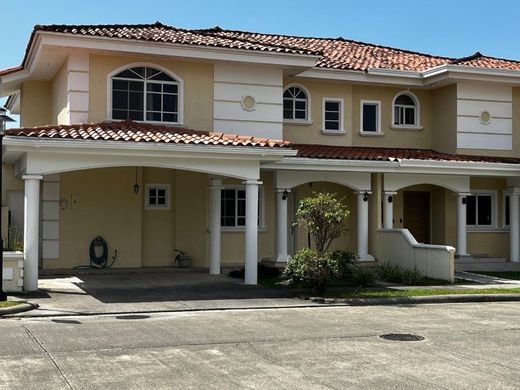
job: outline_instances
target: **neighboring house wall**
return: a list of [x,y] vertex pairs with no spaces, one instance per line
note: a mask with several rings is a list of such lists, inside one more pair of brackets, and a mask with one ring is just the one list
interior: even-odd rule
[[52,93],[51,82],[32,80],[23,83],[21,90],[20,115],[20,126],[25,127],[31,127],[45,125],[53,123],[52,118],[51,101],[52,103]]
[[432,96],[431,102],[432,106],[431,148],[437,151],[447,153],[456,153],[457,145],[457,88],[455,84],[448,86],[436,89],[431,92]]
[[155,64],[166,68],[183,80],[184,86],[183,107],[184,125],[197,130],[213,130],[213,65],[206,63],[171,61],[146,57],[90,55],[90,76],[89,88],[90,92],[89,103],[89,122],[99,122],[107,120],[109,108],[107,93],[109,89],[107,74],[123,66],[138,63],[145,63],[151,66]]
[[513,137],[513,156],[520,157],[520,88],[513,88],[512,91],[512,115]]

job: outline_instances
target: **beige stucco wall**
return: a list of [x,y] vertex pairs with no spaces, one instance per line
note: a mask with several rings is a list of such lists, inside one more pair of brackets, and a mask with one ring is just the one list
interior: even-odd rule
[[512,105],[513,113],[512,117],[513,129],[513,156],[520,157],[520,88],[512,88]]
[[90,90],[89,103],[89,122],[97,122],[107,120],[107,96],[108,84],[107,75],[120,67],[129,64],[143,62],[151,65],[155,64],[165,67],[184,81],[184,123],[189,127],[199,130],[213,130],[213,65],[208,63],[170,61],[145,57],[90,55],[90,63],[89,86]]
[[[420,107],[420,124],[423,128],[421,130],[399,129],[392,129],[392,102],[395,96],[400,92],[404,92],[403,88],[397,88],[373,86],[354,85],[352,89],[353,93],[352,120],[353,138],[352,145],[357,146],[386,147],[400,147],[429,148],[432,117],[431,102],[431,92],[427,90],[411,89],[409,90],[418,97]],[[381,102],[381,130],[384,135],[380,137],[368,136],[362,136],[360,133],[360,106],[361,100],[377,100]]]
[[21,89],[20,114],[20,127],[30,127],[46,125],[53,123],[51,118],[52,114],[51,104],[52,100],[52,87],[51,82],[47,81],[32,80],[23,82]]
[[56,75],[52,83],[52,124],[68,124],[67,111],[67,62],[65,62],[59,70]]
[[[334,145],[351,145],[352,141],[352,85],[345,83],[334,83],[303,80],[291,78],[284,80],[284,86],[293,83],[298,83],[307,89],[310,95],[310,113],[311,123],[303,125],[284,124],[284,139],[297,143],[308,143]],[[333,98],[340,98],[344,99],[344,110],[343,117],[345,134],[339,135],[325,135],[321,133],[322,127],[322,106],[324,97]]]
[[431,94],[432,114],[431,143],[431,148],[439,152],[450,153],[455,153],[457,148],[457,93],[456,84],[444,87],[433,90]]
[[20,191],[24,189],[24,184],[23,180],[16,178],[14,174],[14,164],[2,164],[2,206],[6,205],[7,199],[7,191]]
[[[60,236],[59,259],[45,260],[43,268],[71,268],[77,265],[85,265],[89,263],[89,244],[96,236],[100,235],[107,241],[109,249],[109,257],[113,256],[116,249],[119,255],[113,267],[141,267],[142,192],[136,196],[132,188],[135,181],[135,168],[127,168],[111,168],[80,171],[61,174],[60,191],[60,199],[68,200],[68,206],[60,211]],[[72,201],[77,199],[77,205]]]

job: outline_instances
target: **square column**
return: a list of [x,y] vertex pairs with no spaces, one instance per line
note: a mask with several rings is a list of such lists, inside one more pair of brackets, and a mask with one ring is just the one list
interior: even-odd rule
[[369,191],[360,191],[356,193],[357,197],[357,248],[358,256],[360,261],[373,261],[374,257],[368,254],[368,197],[371,192]]
[[27,292],[38,290],[38,270],[39,248],[39,215],[40,193],[40,182],[44,177],[40,175],[25,175],[22,177],[25,186],[24,203],[24,268],[23,289]]
[[390,191],[384,191],[383,212],[383,225],[384,229],[392,229],[393,227],[393,198],[397,193],[398,192]]
[[209,274],[221,274],[221,199],[222,181],[219,179],[210,179],[209,196],[209,223],[210,245],[210,261]]
[[468,193],[457,193],[457,238],[456,255],[459,257],[470,256],[467,252],[467,242],[466,219],[466,208],[467,198],[465,198],[471,194]]
[[520,262],[520,192],[516,192],[515,189],[509,196],[510,228],[510,262]]
[[249,180],[244,182],[246,189],[245,242],[245,274],[244,283],[247,285],[257,285],[258,244],[258,210],[259,186],[263,182],[253,180]]
[[275,239],[275,253],[273,259],[276,262],[285,262],[289,259],[287,247],[288,238],[287,223],[288,215],[287,200],[287,196],[290,190],[284,189],[276,189],[276,203],[275,208],[276,212]]

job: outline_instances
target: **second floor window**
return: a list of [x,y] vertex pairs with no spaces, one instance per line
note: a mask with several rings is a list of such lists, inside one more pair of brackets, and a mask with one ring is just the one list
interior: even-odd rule
[[393,123],[394,126],[419,126],[418,117],[417,104],[414,98],[407,94],[401,94],[395,98],[394,104]]
[[117,74],[112,77],[112,119],[119,119],[123,120],[130,119],[138,121],[179,123],[179,84],[177,80],[165,73],[155,68],[142,66],[127,69]]
[[339,133],[343,133],[343,100],[335,98],[323,98],[323,131],[332,133],[336,132]]
[[286,120],[298,120],[303,121],[308,120],[308,97],[306,93],[303,89],[296,86],[290,86],[284,91],[283,98],[283,118]]

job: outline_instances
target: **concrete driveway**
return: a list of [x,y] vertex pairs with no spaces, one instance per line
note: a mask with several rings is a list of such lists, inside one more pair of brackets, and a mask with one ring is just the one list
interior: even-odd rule
[[172,311],[209,309],[280,307],[309,305],[309,301],[303,301],[298,298],[298,291],[267,288],[260,286],[245,286],[242,279],[231,278],[226,275],[209,275],[207,270],[191,269],[163,268],[159,269],[149,269],[90,271],[71,271],[41,276],[39,282],[40,291],[28,297],[31,302],[39,304],[41,308],[21,315],[29,316],[71,314],[81,314]]

